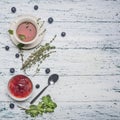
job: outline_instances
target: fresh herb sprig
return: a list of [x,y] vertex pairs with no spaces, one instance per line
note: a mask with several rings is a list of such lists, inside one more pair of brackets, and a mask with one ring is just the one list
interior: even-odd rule
[[23,62],[21,70],[27,71],[25,70],[36,64],[37,63],[41,64],[46,58],[50,56],[50,54],[51,54],[56,51],[53,51],[55,48],[56,47],[51,45],[51,44],[54,40],[56,38],[56,34],[53,39],[48,43],[44,44],[46,45],[41,45],[32,53],[31,54],[27,59]]
[[10,29],[8,30],[9,34],[13,35],[14,31],[13,33],[13,30]]
[[23,48],[25,45],[21,43],[20,43],[16,46],[20,49],[19,50],[23,49]]
[[31,117],[35,117],[39,115],[39,114],[42,115],[44,114],[42,113],[49,113],[54,112],[54,110],[57,106],[58,105],[54,102],[52,101],[54,100],[52,100],[50,95],[45,95],[47,96],[42,97],[42,101],[37,104],[39,105],[30,105],[28,109],[18,106],[19,107],[23,110],[25,110],[25,113],[31,116]]

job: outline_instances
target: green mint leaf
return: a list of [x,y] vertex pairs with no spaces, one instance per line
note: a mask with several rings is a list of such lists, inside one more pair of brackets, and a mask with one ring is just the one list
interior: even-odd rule
[[13,35],[13,30],[10,29],[8,30],[9,34]]
[[46,108],[46,111],[49,112],[54,112],[54,109],[50,108]]
[[25,35],[19,34],[19,38],[22,40],[25,40],[26,36],[25,38]]
[[30,107],[28,108],[33,109],[37,109],[37,106],[35,105],[30,105]]
[[24,44],[20,43],[16,46],[21,50],[24,46]]
[[25,111],[27,113],[25,114],[29,114],[31,117],[35,117],[38,116],[39,113],[38,110],[35,109],[31,110],[33,109],[29,109]]

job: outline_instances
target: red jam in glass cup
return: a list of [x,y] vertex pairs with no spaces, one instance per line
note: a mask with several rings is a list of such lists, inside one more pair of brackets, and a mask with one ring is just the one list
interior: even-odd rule
[[8,85],[8,92],[10,96],[11,97],[16,100],[18,101],[22,101],[27,99],[31,94],[33,90],[33,85],[30,79],[27,77],[23,75],[17,75],[13,77],[9,80]]

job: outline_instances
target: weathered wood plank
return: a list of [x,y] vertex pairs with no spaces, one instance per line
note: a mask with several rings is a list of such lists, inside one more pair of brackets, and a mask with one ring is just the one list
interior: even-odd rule
[[[45,27],[47,30],[45,37],[42,43],[43,44],[53,38],[54,35],[57,34],[57,37],[53,44],[58,48],[67,49],[65,48],[80,49],[86,49],[84,48],[93,49],[119,49],[120,43],[120,39],[119,41],[120,35],[120,30],[119,23],[103,23],[105,24],[97,23],[74,23],[54,22],[52,26],[47,24],[46,22]],[[10,24],[11,23],[2,23],[2,26],[4,27],[0,27],[1,34],[0,35],[1,36],[0,41],[0,45],[3,49],[4,46],[9,44],[9,46],[14,47],[14,46],[11,42],[7,31],[8,31]],[[66,32],[66,37],[61,37],[61,32],[64,31]]]
[[[119,21],[120,16],[119,13],[119,7],[120,1],[118,0],[101,0],[96,2],[95,0],[74,0],[58,0],[60,1],[52,0],[54,1],[47,0],[43,1],[39,0],[22,0],[19,2],[15,0],[10,1],[6,0],[2,0],[0,1],[1,11],[1,22],[9,21],[11,19],[17,15],[26,14],[34,14],[34,15],[42,17],[45,21],[50,16],[51,16],[57,21],[79,21],[93,21],[100,22],[98,21],[109,22],[114,22]],[[17,8],[17,13],[16,15],[11,14],[10,8],[13,6],[16,6]],[[34,11],[33,7],[35,3],[39,5],[39,7],[38,11]],[[8,7],[5,7],[6,6]]]
[[[55,35],[53,34],[57,34],[57,37],[54,43],[52,43],[56,45],[56,47],[64,49],[68,48],[77,49],[87,49],[85,48],[92,49],[119,49],[120,43],[120,39],[119,41],[120,36],[120,32],[119,23],[102,23],[104,24],[98,23],[78,23],[80,22],[72,23],[67,23],[61,22],[63,23],[53,23],[53,25],[52,26],[48,25],[46,25],[47,31],[46,35],[44,39],[43,43],[47,41]],[[66,37],[61,37],[60,35],[62,31],[65,31],[66,33]]]
[[[88,101],[86,102],[99,101],[120,101],[120,76],[81,76],[60,76],[58,83],[57,82],[54,86],[50,86],[43,94],[43,95],[50,94],[56,101],[69,102],[73,102],[71,101],[78,102],[83,102]],[[0,101],[11,101],[13,100],[9,98],[7,94],[7,85],[8,81],[12,76],[8,75],[6,76],[2,76],[0,77],[1,81],[0,94],[2,97],[0,97]],[[34,86],[39,83],[41,87],[39,88],[41,89],[34,89],[34,92],[30,99],[27,100],[29,101],[43,88],[47,85],[47,82],[48,76],[34,76],[36,77],[29,76],[33,82]],[[53,73],[55,72],[51,70],[52,74]]]
[[[58,106],[58,108],[56,108],[55,112],[51,114],[44,114],[46,115],[36,117],[35,120],[68,120],[101,120],[119,120],[120,116],[119,107],[120,109],[120,102],[87,102],[70,102],[66,103],[62,102],[57,102]],[[3,120],[21,120],[19,119],[26,120],[32,120],[34,119],[30,117],[24,113],[25,112],[21,110],[15,106],[15,109],[10,109],[9,107],[9,103],[11,102],[1,102],[0,105],[0,119]],[[15,103],[16,105],[18,104],[16,103]],[[3,109],[6,108],[5,110]]]
[[[93,49],[89,50],[85,49],[68,49],[64,50],[60,49],[57,49],[57,52],[53,54],[41,64],[41,69],[43,70],[47,67],[51,68],[55,72],[60,74],[61,75],[78,75],[83,76],[88,75],[86,76],[98,75],[96,76],[120,75],[120,53],[119,49],[117,50],[111,50],[113,49],[107,50]],[[2,63],[0,66],[1,70],[0,71],[3,75],[5,74],[9,75],[9,68],[13,67],[16,69],[16,73],[22,72],[20,70],[20,69],[22,65],[20,59],[15,59],[15,53],[16,53],[14,48],[10,48],[12,49],[9,51],[2,50],[0,56],[0,62]],[[26,57],[30,54],[30,51],[26,51],[24,55],[26,59]],[[9,59],[9,63],[8,61],[8,57],[4,57],[7,56],[11,56]],[[38,75],[43,75],[40,71],[40,74]],[[32,70],[31,72],[34,70],[30,69]],[[13,63],[14,60],[14,65]]]

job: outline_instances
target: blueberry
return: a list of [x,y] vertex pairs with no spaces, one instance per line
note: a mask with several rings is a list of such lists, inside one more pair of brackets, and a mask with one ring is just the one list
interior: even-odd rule
[[39,83],[38,85],[37,83],[35,87],[38,89],[40,87]]
[[12,13],[15,13],[16,12],[16,8],[14,7],[11,8]]
[[11,102],[9,106],[12,110],[13,109],[15,105],[12,103]]
[[54,21],[52,17],[49,17],[48,20],[49,25],[50,24]]
[[19,58],[19,54],[17,52],[15,55],[16,58]]
[[8,52],[9,49],[9,46],[5,46],[5,48]]
[[61,34],[62,37],[65,37],[66,35],[65,31],[64,33],[63,31]]
[[34,8],[34,10],[38,10],[38,5],[35,5]]
[[15,69],[14,68],[10,68],[10,73],[14,73],[15,71]]
[[50,73],[50,69],[48,68],[47,67],[45,71],[47,75],[48,74]]

